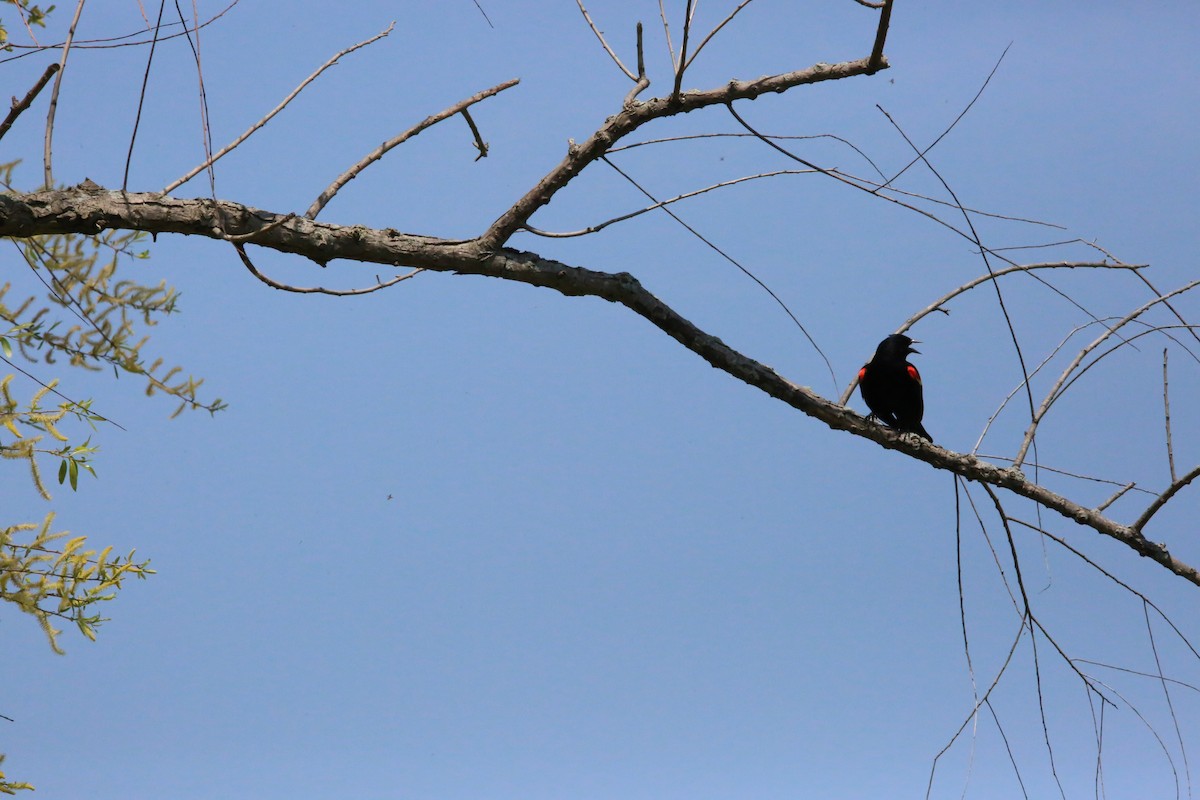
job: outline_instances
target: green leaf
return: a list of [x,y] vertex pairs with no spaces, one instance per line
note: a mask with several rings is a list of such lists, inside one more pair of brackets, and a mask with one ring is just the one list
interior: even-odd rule
[[66,478],[68,466],[68,462],[65,460],[61,462],[58,472],[58,482],[60,485],[63,484]]
[[73,460],[69,461],[69,477],[72,490],[77,490],[78,474],[78,462]]
[[7,338],[0,337],[0,350],[3,351],[5,358],[11,358],[13,353],[11,346]]

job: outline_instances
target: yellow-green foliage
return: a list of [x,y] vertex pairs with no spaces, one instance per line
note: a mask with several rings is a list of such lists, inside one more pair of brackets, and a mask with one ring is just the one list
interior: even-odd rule
[[[15,794],[17,790],[33,790],[33,786],[24,782],[8,782],[2,769],[0,771],[0,793],[10,795]],[[4,755],[0,754],[0,765],[4,760]]]
[[[0,444],[0,458],[27,461],[35,488],[43,498],[49,500],[50,496],[42,480],[37,459],[39,452],[64,459],[63,463],[82,457],[85,469],[92,470],[85,459],[92,449],[81,456],[65,444],[69,439],[54,426],[77,404],[61,403],[56,411],[48,412],[41,409],[40,402],[54,387],[54,381],[38,389],[28,407],[21,409],[11,395],[10,388],[13,374],[0,379],[0,423],[14,438],[11,443]],[[60,448],[48,449],[36,447],[44,437],[47,433],[55,440],[64,444]],[[33,436],[30,431],[41,431]]]
[[126,577],[143,578],[152,573],[147,567],[148,561],[134,563],[132,550],[127,556],[113,558],[110,546],[99,552],[85,548],[86,536],[69,538],[66,531],[52,533],[50,529],[54,515],[50,512],[41,524],[23,523],[0,530],[0,599],[13,603],[22,611],[35,617],[47,635],[51,648],[61,653],[57,640],[60,630],[54,627],[54,619],[74,624],[85,637],[95,640],[95,626],[104,620],[91,607],[98,602],[112,599]]

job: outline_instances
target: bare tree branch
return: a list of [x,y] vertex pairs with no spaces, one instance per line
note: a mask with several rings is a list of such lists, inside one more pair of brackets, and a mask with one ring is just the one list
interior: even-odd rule
[[737,352],[691,323],[649,292],[629,273],[608,273],[575,267],[534,254],[505,248],[496,250],[485,238],[457,241],[357,226],[339,226],[300,217],[264,231],[281,216],[228,201],[185,200],[157,194],[109,192],[90,187],[0,196],[0,236],[26,237],[45,233],[92,233],[109,228],[195,235],[216,239],[256,232],[255,244],[306,257],[318,263],[342,259],[502,278],[555,290],[567,296],[593,296],[625,306],[717,368],[837,430],[843,430],[960,476],[1010,491],[1118,541],[1200,587],[1200,570],[1173,557],[1165,545],[1147,540],[1140,532],[1026,479],[1019,469],[997,467],[968,454],[957,453],[868,421],[852,411],[778,375],[773,369]]

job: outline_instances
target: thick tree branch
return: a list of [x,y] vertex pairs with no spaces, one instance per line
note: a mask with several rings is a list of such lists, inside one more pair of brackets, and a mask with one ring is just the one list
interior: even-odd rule
[[1140,532],[1027,480],[1019,469],[998,467],[967,454],[953,452],[871,422],[845,407],[785,379],[769,367],[739,353],[684,318],[644,288],[631,274],[592,271],[508,248],[492,250],[484,240],[453,241],[383,229],[334,225],[298,217],[280,223],[284,216],[225,201],[206,199],[185,200],[154,194],[138,194],[107,191],[93,185],[21,195],[0,195],[0,235],[21,237],[57,233],[95,233],[106,228],[195,235],[221,240],[252,239],[257,246],[300,255],[322,264],[338,259],[500,278],[556,290],[566,296],[592,296],[623,305],[644,318],[716,368],[817,419],[836,430],[844,430],[962,477],[1006,489],[1120,542],[1199,586],[1200,570],[1173,558],[1164,545],[1147,540]]

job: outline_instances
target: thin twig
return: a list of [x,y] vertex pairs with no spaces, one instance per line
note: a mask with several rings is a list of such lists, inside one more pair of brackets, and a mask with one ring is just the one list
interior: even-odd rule
[[696,48],[692,55],[687,60],[684,69],[688,68],[708,42],[743,9],[750,4],[754,0],[743,0],[740,4],[706,36]]
[[1163,348],[1163,392],[1165,435],[1170,477],[1172,482],[1177,481],[1176,467],[1174,462],[1168,386],[1168,348]]
[[[1085,686],[1095,692],[1098,696],[1107,701],[1103,694],[1096,690],[1091,680],[1074,664],[1072,660],[1050,634],[1034,613],[1024,582],[1010,521],[1015,521],[1007,515],[999,497],[993,488],[985,483],[980,485],[992,501],[1006,535],[1019,591],[1022,599],[1023,614],[1030,624],[1040,630],[1048,642],[1083,682]],[[1034,651],[1035,676],[1039,674],[1036,651],[1036,635],[1031,635]],[[1041,696],[1040,687],[1040,677],[1038,677],[1039,691],[1039,701]],[[1047,744],[1049,747],[1048,731],[1046,731]]]
[[[710,132],[712,133],[691,134],[651,139],[611,148],[608,152],[609,155],[650,145],[714,138],[758,138],[757,134],[734,132]],[[868,163],[881,177],[885,177],[882,172],[870,157],[861,149],[851,141],[837,135],[825,133],[809,135],[783,135],[761,134],[762,138],[784,141],[793,140],[832,139],[841,143],[852,149]],[[1007,219],[1015,218],[1003,217]]]
[[1116,491],[1116,492],[1095,508],[1096,512],[1101,512],[1112,504],[1130,490],[1136,488],[1136,482],[1130,482]]
[[[878,193],[874,187],[880,185],[836,169],[824,168],[791,152],[757,131],[738,114],[730,101],[725,101],[726,108],[738,123],[758,139],[790,159],[850,187],[869,194],[918,214],[969,241],[984,252],[991,254],[992,250],[981,245],[977,237],[966,231],[960,229],[932,213],[912,204],[884,194]],[[963,206],[951,203],[946,204],[962,211],[970,211]],[[1014,263],[1006,258],[1007,263]]]
[[812,170],[780,170],[771,172],[742,177],[721,182],[696,190],[678,195],[674,197],[590,226],[586,228],[573,231],[557,232],[544,231],[527,225],[521,229],[546,238],[572,238],[596,233],[611,225],[631,219],[653,210],[718,189],[754,180],[782,175],[812,174]]
[[1081,350],[1063,372],[1048,392],[1041,406],[1034,412],[1020,449],[1014,459],[1014,466],[1019,467],[1032,442],[1038,426],[1055,401],[1061,396],[1064,385],[1086,357],[1123,326],[1134,320],[1157,304],[1166,302],[1169,298],[1188,291],[1200,285],[1200,279],[1189,283],[1165,295],[1161,295],[1149,301],[1128,314]]
[[[150,40],[127,42],[122,40],[142,35],[146,32],[141,30],[114,37],[76,40],[72,45],[72,49],[110,49],[124,47],[138,46],[149,44]],[[64,43],[44,46],[30,46],[8,43],[10,47],[26,51],[0,60],[2,64],[32,55],[39,52],[61,48]],[[215,22],[226,14],[240,2],[240,0],[232,0],[226,7],[195,28],[194,30],[202,29]],[[160,42],[186,35],[187,30],[159,37]],[[168,28],[172,27],[177,23],[167,23],[164,27]]]
[[[1183,736],[1172,700],[1168,680],[1163,673],[1162,664],[1158,651],[1149,614],[1149,607],[1144,602],[1143,611],[1147,633],[1154,658],[1158,677],[1167,707],[1175,729],[1176,738],[1182,757],[1189,798],[1191,794],[1191,785],[1190,766],[1186,753],[1187,749],[1184,743]],[[1178,793],[1178,780],[1177,782],[1177,795]]]
[[986,703],[988,709],[992,716],[993,720],[1000,735],[1023,797],[1028,800],[1029,796],[1020,772],[1019,767],[1008,738],[1001,724],[993,705],[989,699]]
[[19,0],[12,3],[21,19],[22,23],[35,46],[40,46],[24,7]]
[[277,218],[262,228],[242,234],[236,235],[225,235],[225,240],[237,245],[249,242],[254,239],[262,236],[276,228],[291,221],[296,218],[296,214],[293,212]]
[[[1015,518],[1009,517],[1010,521],[1036,532],[1040,535],[1056,543],[1083,561],[1102,575],[1155,610],[1159,615],[1171,628],[1196,659],[1200,661],[1200,653],[1183,632],[1166,613],[1143,593],[1135,589],[1101,566],[1082,552],[1070,544],[1063,538],[1051,533],[1043,527]],[[1074,659],[1088,664],[1084,659]]]
[[[974,665],[971,655],[965,608],[965,594],[963,582],[962,555],[962,527],[961,496],[965,489],[964,483],[958,475],[953,476],[955,492],[955,535],[956,577],[960,616],[960,626],[963,640],[964,654],[968,669],[968,675],[975,703],[979,704],[979,694]],[[973,725],[968,775],[974,763],[976,738],[978,723],[977,716]]]
[[678,63],[671,38],[668,19],[663,0],[659,0],[659,10],[666,44],[670,58],[673,70],[678,69]]
[[628,108],[634,104],[638,95],[650,86],[650,81],[646,74],[642,23],[639,21],[636,25],[636,43],[638,74],[635,85],[626,96],[623,102],[623,107]]
[[603,48],[618,67],[629,79],[636,82],[639,79],[626,67],[607,42],[602,32],[596,27],[582,1],[583,0],[576,0],[578,6],[588,25],[601,44]]
[[670,96],[672,100],[677,101],[680,94],[683,76],[688,64],[688,46],[695,3],[699,0],[687,0],[682,39],[678,64],[675,71],[673,90]]
[[733,265],[763,289],[787,314],[823,360],[835,386],[837,382],[835,374],[830,360],[789,307],[770,287],[743,265],[691,226],[663,204],[629,175],[614,164],[605,156],[601,156],[601,160],[629,182],[663,211],[694,236]]
[[433,125],[459,113],[472,105],[519,84],[519,79],[510,79],[463,100],[431,116],[404,132],[382,144],[337,178],[316,199],[305,214],[307,219],[314,219],[343,186],[358,176],[363,170],[383,157],[387,152]]
[[946,754],[954,744],[970,722],[975,719],[979,709],[989,700],[992,691],[996,688],[1011,662],[1019,644],[1029,626],[1023,621],[1001,666],[982,698],[973,707],[959,727],[944,747],[933,758],[926,791],[926,800],[931,796],[933,784],[938,762],[942,756]]
[[156,23],[154,27],[154,33],[143,77],[135,119],[128,149],[122,185],[122,191],[128,190],[128,180],[134,146],[140,126],[140,122],[142,114],[151,67],[156,50],[158,36],[162,23],[162,18],[165,7],[165,0],[160,0],[160,6]]
[[[178,0],[174,0],[175,5],[180,22],[186,34],[186,38],[192,53],[198,81],[198,96],[200,108],[202,141],[206,163],[212,199],[216,201],[215,172],[212,168],[212,150],[211,129],[206,89],[203,74],[200,45],[200,36],[198,30],[194,31],[196,37],[194,42],[191,33],[187,28],[187,24]],[[198,29],[198,18],[194,17],[193,22]]]
[[[1055,474],[1086,481],[1120,487],[1125,491],[1135,488],[1137,484],[1123,484],[1118,481],[1076,473],[1063,469],[1039,465],[1039,469]],[[987,459],[1011,462],[1011,458],[1001,455],[976,453],[977,457]],[[1154,495],[1150,490],[1138,489],[1142,493]]]
[[[891,184],[904,174],[914,165],[920,161],[931,150],[939,144],[942,139],[952,131],[971,109],[980,98],[994,76],[1012,45],[1010,43],[1001,54],[975,95],[956,117],[947,128],[916,156],[904,167],[885,183],[884,188]],[[890,8],[890,0],[888,0],[888,8],[882,13],[887,14]]]
[[239,136],[203,163],[197,166],[181,177],[169,184],[162,190],[164,194],[168,194],[200,173],[237,147],[268,122],[294,100],[304,88],[343,57],[378,40],[387,36],[393,29],[395,24],[393,21],[386,29],[372,37],[342,50],[329,59],[305,79],[273,109]]
[[[1146,329],[1131,336],[1117,336],[1120,342],[1099,355],[1080,369],[1064,386],[1060,395],[1066,391],[1087,372],[1108,356],[1126,346],[1137,348],[1134,343],[1140,338],[1153,334],[1161,334],[1177,344],[1181,343],[1178,339],[1170,334],[1169,330],[1182,328],[1193,329],[1200,326],[1196,325],[1153,326],[1140,320],[1134,320],[1135,324],[1143,325]],[[1194,358],[1199,358],[1193,354]]]
[[[1067,344],[1077,333],[1097,324],[1104,325],[1109,331],[1108,321],[1115,318],[1110,317],[1105,319],[1095,319],[1077,326],[1067,333],[1055,348],[1043,358],[1042,362],[1030,373],[1027,380],[1032,380]],[[976,454],[992,425],[1015,395],[1027,384],[1024,380],[1011,390],[986,422],[971,452]],[[1149,333],[1161,333],[1181,346],[1191,354],[1189,350],[1167,331],[1166,326],[1150,326],[1135,320],[1136,324],[1144,324],[1149,329],[1127,339],[1121,336],[1122,344],[1132,345],[1133,341]],[[1100,360],[1120,347],[1119,345],[1088,364],[1065,385],[1063,391]],[[1192,355],[1200,364],[1200,356]]]
[[45,86],[51,77],[61,69],[61,65],[57,63],[49,64],[43,74],[22,100],[13,104],[8,114],[0,126],[0,140],[6,134],[21,113],[30,107],[33,101]]
[[321,287],[300,287],[282,283],[274,280],[262,274],[254,265],[245,252],[243,244],[239,242],[234,242],[234,246],[243,264],[258,280],[275,289],[295,293],[310,293],[334,296],[354,296],[368,294],[389,287],[413,277],[426,270],[418,268],[408,273],[366,288],[347,290],[334,290]]
[[473,0],[475,5],[489,25],[493,30],[495,27],[484,9],[478,0]]
[[1087,659],[1079,658],[1075,658],[1077,662],[1112,670],[1136,676],[1165,682],[1188,689],[1194,692],[1200,693],[1200,687],[1181,680],[1133,669]]
[[34,374],[0,354],[0,361],[4,362],[11,368],[17,371],[37,384],[62,399],[74,410],[94,417],[98,420],[109,423],[121,430],[126,431],[124,427],[115,421],[104,416],[80,402],[74,400],[55,388],[57,381],[47,384]]
[[[1165,307],[1185,326],[1190,325],[1170,302],[1164,302]],[[1138,278],[1157,296],[1164,294],[1156,288],[1146,277],[1144,274],[1138,273]],[[1200,342],[1200,333],[1194,327],[1189,331],[1197,342]]]
[[58,98],[66,63],[71,47],[74,34],[84,6],[85,0],[78,0],[73,19],[69,28],[67,39],[63,46],[59,64],[60,68],[55,75],[55,81],[49,104],[44,140],[44,184],[47,189],[53,188],[52,162],[52,144],[53,130]]

